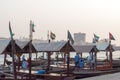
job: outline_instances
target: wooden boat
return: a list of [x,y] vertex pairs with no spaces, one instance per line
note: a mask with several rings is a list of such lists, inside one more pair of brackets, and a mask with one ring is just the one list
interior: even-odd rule
[[120,60],[113,60],[113,68],[120,68]]
[[50,73],[51,74],[45,74],[39,75],[39,74],[37,75],[35,75],[41,79],[50,80],[74,80],[75,76],[72,75],[68,76],[66,74],[62,74]]
[[[36,71],[32,71],[32,75],[31,73],[33,79],[36,80],[74,80],[75,76],[72,74],[71,73],[68,77],[67,74],[61,73],[49,73],[41,74],[37,74]],[[25,70],[27,71],[21,71],[17,72],[17,75],[21,76],[21,79],[27,79],[25,80],[29,79],[29,71]]]
[[100,70],[102,71],[98,70],[99,71],[93,70],[85,70],[75,71],[73,72],[77,79],[78,77],[79,79],[82,78],[91,77],[100,75],[107,74],[111,73],[120,72],[120,69],[111,69],[107,70]]
[[[34,66],[44,65],[46,62],[46,60],[43,60],[39,61],[32,61],[31,64],[32,68]],[[6,64],[9,65],[13,62],[11,61],[6,60]],[[16,66],[20,65],[21,66],[22,65],[22,61],[19,62],[21,63],[17,62],[16,61]]]
[[[116,59],[118,60],[113,60],[112,64],[112,68],[120,68],[120,59]],[[99,60],[97,63],[97,65],[102,65],[106,62],[110,62],[105,60],[107,59],[103,60]]]

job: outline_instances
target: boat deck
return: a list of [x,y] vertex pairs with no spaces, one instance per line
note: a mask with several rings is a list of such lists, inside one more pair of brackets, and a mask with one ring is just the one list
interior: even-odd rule
[[120,72],[120,68],[116,69],[103,70],[99,71],[101,70],[96,71],[98,70],[87,70],[73,71],[73,72],[77,79],[78,78],[82,78],[96,76],[106,74],[118,72]]
[[[120,80],[120,72],[112,74],[110,74],[98,76],[86,78],[80,79],[80,80]],[[79,80],[79,79],[75,79],[75,80]]]

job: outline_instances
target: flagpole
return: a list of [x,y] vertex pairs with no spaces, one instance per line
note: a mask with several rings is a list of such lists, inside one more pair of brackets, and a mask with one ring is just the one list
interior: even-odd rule
[[112,62],[113,64],[112,57],[112,50],[111,39],[109,41],[109,46],[110,56],[109,54],[110,60],[110,66],[112,69]]
[[32,50],[31,51],[32,47],[32,45],[31,47],[32,41],[32,36],[33,38],[32,29],[32,21],[30,19],[30,33],[29,38],[30,42],[29,45],[29,80],[31,80],[31,60],[32,54],[31,56]]
[[14,72],[13,70],[14,77],[14,80],[17,80],[16,71],[15,58],[14,59],[15,49],[15,40],[14,42],[12,31],[10,21],[9,23],[9,28],[10,32],[11,40],[12,52],[11,50],[12,54],[12,60],[13,68]]
[[[47,52],[47,56],[48,54],[47,59],[48,61],[46,73],[47,72],[49,71],[51,58],[50,55],[51,57],[51,52]],[[48,43],[52,42],[50,40],[50,35],[48,30]]]
[[111,33],[109,31],[109,49],[110,53],[109,58],[110,56],[110,67],[112,68],[113,63],[112,65],[113,62],[112,57],[112,49],[111,40],[115,40],[115,39]]
[[48,37],[48,43],[50,43],[50,38],[49,35],[50,37],[49,31],[48,29],[47,39]]
[[[69,51],[69,44],[70,44],[68,36],[67,37],[67,48],[66,46],[67,50],[66,48],[67,52],[66,50],[67,54],[67,76],[69,76],[69,56],[70,58]],[[68,30],[68,32],[69,32],[69,31]],[[67,33],[67,35],[68,35],[68,34]]]
[[12,58],[14,71],[14,80],[17,80],[16,73],[16,67],[14,55],[15,53],[15,41],[12,37]]

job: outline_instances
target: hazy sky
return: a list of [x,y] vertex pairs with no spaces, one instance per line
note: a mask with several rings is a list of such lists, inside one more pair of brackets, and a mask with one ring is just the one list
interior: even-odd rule
[[62,40],[62,39],[66,40],[67,36],[67,31],[68,29],[71,33],[71,34],[80,32],[85,33],[86,33],[87,41],[91,41],[93,37],[93,33],[98,34],[96,35],[100,36],[100,39],[104,38],[108,38],[108,35],[110,31],[114,36],[116,40],[112,42],[115,43],[119,43],[120,46],[120,0],[0,0],[0,37],[9,37],[8,22],[11,21],[11,25],[14,33],[15,33],[15,38],[24,37],[28,37],[29,35],[29,24],[30,20],[33,20],[36,26],[35,29],[34,38],[41,39],[41,38],[46,39],[47,39],[47,31],[49,30],[53,31],[56,35],[56,40]]

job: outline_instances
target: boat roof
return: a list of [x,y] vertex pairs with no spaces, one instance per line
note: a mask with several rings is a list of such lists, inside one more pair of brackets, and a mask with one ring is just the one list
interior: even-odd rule
[[72,45],[67,43],[69,42],[63,41],[59,42],[55,42],[45,43],[33,43],[33,45],[38,52],[65,52],[67,45],[69,47],[69,51],[75,51],[73,47],[71,46]]
[[2,54],[4,52],[11,40],[12,39],[0,39],[0,54]]
[[97,45],[96,43],[96,48],[100,51],[106,51],[108,49],[109,45],[109,43],[98,43]]
[[[29,53],[29,48],[30,40],[20,41],[22,40],[16,40],[16,43],[20,46],[21,50],[22,48],[21,53]],[[31,49],[32,53],[36,53],[37,51],[33,45],[33,43],[32,44],[31,43],[32,47]]]
[[94,51],[95,45],[78,45],[80,46],[76,45],[78,46],[73,46],[75,50],[77,53],[88,52]]
[[[94,45],[78,45],[74,46],[76,45],[73,46],[76,52],[80,53],[85,52],[91,52],[100,51],[104,51],[109,50],[110,45],[108,44],[110,43],[98,43]],[[120,46],[118,47],[113,47],[112,45],[112,51],[116,50],[120,50]]]
[[[44,43],[36,42],[32,42],[32,51],[33,53],[40,52],[64,52],[68,51],[71,52],[75,51],[79,53],[85,52],[89,52],[94,51],[95,47],[97,50],[98,51],[104,51],[108,50],[109,46],[109,43],[99,43],[95,45],[76,45],[78,46],[72,45],[68,42],[70,41],[59,41],[57,42]],[[28,53],[29,51],[29,46],[30,40],[25,41],[15,40],[16,49],[18,50],[15,50],[20,52],[20,49],[22,53]],[[10,38],[8,39],[0,39],[0,54],[9,52],[10,53],[11,40]],[[112,50],[120,50],[120,46],[113,46]]]
[[[9,38],[7,39],[0,39],[0,54],[7,53],[8,54],[12,52],[11,50],[12,46],[11,48],[11,41],[13,41]],[[20,52],[21,50],[21,49],[16,43],[15,41],[16,52]]]
[[113,48],[115,51],[119,51],[120,50],[120,46],[113,46]]
[[29,42],[29,40],[23,40],[25,41],[19,40],[15,40],[17,44],[18,44],[21,49],[23,49]]

